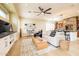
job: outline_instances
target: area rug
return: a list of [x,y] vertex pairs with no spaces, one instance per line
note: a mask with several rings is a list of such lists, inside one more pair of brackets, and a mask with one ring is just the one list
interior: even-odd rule
[[32,56],[36,55],[36,49],[33,43],[31,38],[27,38],[29,39],[23,39],[21,43],[21,50],[20,55],[23,56]]
[[28,39],[23,39],[21,43],[21,50],[20,55],[23,56],[41,56],[45,54],[46,53],[47,53],[52,50],[56,49],[56,48],[50,45],[49,46],[48,48],[40,50],[36,50],[36,48],[32,41],[32,38],[26,38]]

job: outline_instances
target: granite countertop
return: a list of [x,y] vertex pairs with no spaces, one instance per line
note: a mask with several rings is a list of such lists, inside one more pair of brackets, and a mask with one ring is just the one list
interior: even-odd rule
[[16,33],[13,31],[9,31],[11,32],[5,32],[0,34],[0,38],[2,38],[11,34]]

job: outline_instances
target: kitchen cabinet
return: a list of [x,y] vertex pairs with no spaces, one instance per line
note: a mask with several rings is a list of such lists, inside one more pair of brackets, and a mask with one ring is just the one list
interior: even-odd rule
[[9,36],[7,36],[5,37],[0,39],[0,43],[1,41],[0,46],[0,55],[2,55],[6,54],[6,50],[8,46],[8,42]]
[[66,23],[65,26],[65,30],[68,31],[76,31],[77,30],[76,25],[76,17],[73,17],[65,19]]
[[79,37],[79,31],[77,31],[77,37]]
[[79,30],[79,17],[76,17],[77,26],[77,30]]
[[76,20],[77,24],[77,37],[79,37],[79,17],[76,17],[77,21]]
[[4,39],[0,39],[0,55],[1,55],[5,54],[2,52],[5,50],[3,50],[5,47],[5,43]]
[[16,40],[15,36],[16,38],[16,33],[12,33],[12,34],[6,36],[2,38],[0,38],[0,56],[5,56],[8,52]]
[[65,30],[65,21],[63,20],[64,21],[60,21],[56,23],[56,28],[58,31],[62,31]]

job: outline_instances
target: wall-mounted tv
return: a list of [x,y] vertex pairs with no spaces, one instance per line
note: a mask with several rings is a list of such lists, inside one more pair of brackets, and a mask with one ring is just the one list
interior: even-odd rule
[[10,27],[10,25],[11,24],[2,20],[0,20],[0,33],[7,32],[11,31],[10,30],[11,25]]

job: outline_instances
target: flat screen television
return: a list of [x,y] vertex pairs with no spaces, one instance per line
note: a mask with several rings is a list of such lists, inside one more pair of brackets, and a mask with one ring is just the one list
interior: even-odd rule
[[9,32],[10,30],[10,23],[6,22],[2,20],[0,20],[0,34],[4,32]]

